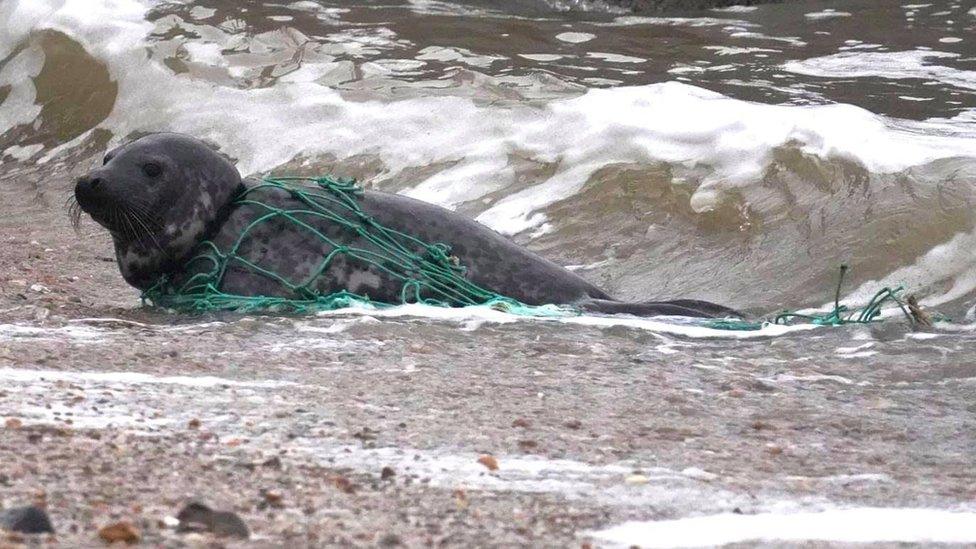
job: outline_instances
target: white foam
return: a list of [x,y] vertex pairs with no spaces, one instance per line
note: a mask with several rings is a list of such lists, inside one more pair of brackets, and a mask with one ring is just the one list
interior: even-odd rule
[[846,41],[855,43],[850,44],[837,48],[841,51],[860,50],[866,50],[883,48],[884,46],[880,44],[868,43],[863,43],[856,41]]
[[416,57],[417,60],[427,61],[456,62],[477,67],[488,67],[493,63],[505,59],[504,57],[489,55],[480,55],[463,48],[451,47],[430,46],[421,50]]
[[333,53],[342,53],[356,57],[372,56],[412,45],[409,41],[398,39],[395,32],[385,27],[371,27],[367,28],[351,28],[327,35],[325,40],[333,44],[335,49],[327,50]]
[[10,156],[15,159],[21,161],[27,160],[45,148],[43,144],[32,144],[34,145],[20,146],[16,145],[10,146],[0,152]]
[[692,323],[688,324],[676,324],[661,320],[626,317],[601,317],[585,316],[560,318],[556,320],[568,324],[601,327],[623,326],[661,333],[668,333],[700,338],[716,338],[745,339],[780,336],[785,334],[816,329],[818,327],[810,324],[789,326],[770,324],[764,325],[760,330],[726,330],[710,328]]
[[736,31],[729,34],[731,37],[748,39],[783,42],[794,46],[801,47],[806,46],[806,42],[797,37],[770,36],[759,32]]
[[710,11],[718,12],[739,13],[747,13],[752,12],[757,10],[759,8],[756,6],[743,6],[732,6],[721,8],[714,8]]
[[578,32],[564,32],[556,35],[556,39],[564,42],[576,44],[577,43],[583,43],[592,40],[597,37],[595,34]]
[[850,359],[861,358],[866,358],[880,354],[878,353],[880,352],[872,350],[873,351],[865,351],[840,355],[846,358]]
[[147,6],[134,0],[107,0],[103,2],[93,3],[82,0],[49,0],[45,1],[7,1],[0,3],[0,58],[6,57],[13,48],[30,33],[39,28],[48,28],[74,35],[79,28],[93,42],[98,44],[97,52],[118,53],[125,51],[135,42],[141,40],[153,26],[142,18]]
[[615,63],[642,63],[647,61],[646,59],[638,57],[624,55],[605,52],[588,52],[586,56],[601,59]]
[[[0,135],[6,130],[18,125],[31,123],[40,114],[42,106],[36,103],[36,89],[31,79],[39,74],[44,62],[44,53],[39,49],[30,48],[20,52],[10,60],[0,71],[0,87],[10,86],[10,90],[4,100],[0,105]],[[0,59],[3,58],[4,43],[0,40]],[[0,21],[3,16],[3,6],[0,4]]]
[[855,353],[869,349],[875,346],[875,342],[869,342],[867,343],[853,347],[839,347],[835,349],[835,353],[842,354],[848,354]]
[[[671,508],[716,508],[745,504],[745,498],[711,485],[711,476],[706,480],[697,478],[694,468],[685,474],[661,467],[644,468],[632,463],[619,463],[600,465],[565,459],[549,459],[537,456],[495,454],[499,469],[490,471],[478,461],[480,455],[468,452],[453,452],[390,447],[370,449],[356,445],[330,444],[319,439],[299,439],[286,443],[288,455],[304,461],[315,460],[333,467],[338,467],[373,473],[386,466],[392,467],[400,475],[407,474],[426,479],[433,486],[452,489],[459,488],[475,490],[557,494],[570,500],[584,498],[588,501],[615,506],[667,506]],[[628,484],[627,479],[637,467],[641,469],[645,482]]]
[[821,382],[826,381],[838,383],[845,385],[850,385],[855,382],[845,376],[820,374],[800,375],[786,374],[784,373],[775,375],[770,377],[760,378],[761,381],[772,383],[814,382]]
[[848,12],[839,11],[832,9],[825,9],[818,12],[814,12],[806,13],[805,17],[809,19],[817,20],[841,17],[850,17],[852,14]]
[[160,326],[123,319],[108,317],[100,318],[90,317],[67,320],[69,323],[92,324],[119,324],[127,326],[149,329],[159,328]]
[[222,54],[220,45],[211,43],[187,42],[183,46],[193,61],[208,64],[214,66],[228,66],[228,61]]
[[698,74],[708,72],[723,72],[738,69],[737,65],[730,64],[707,66],[697,65],[679,64],[667,70],[669,74]]
[[749,47],[743,47],[721,46],[710,45],[706,46],[703,46],[703,49],[715,51],[716,54],[720,56],[739,55],[753,53],[778,53],[781,51],[776,49]]
[[114,334],[110,331],[83,326],[48,327],[19,324],[0,324],[0,341],[20,340],[27,339],[68,341],[93,343],[111,338]]
[[408,0],[409,10],[415,13],[423,15],[453,16],[460,17],[487,17],[506,18],[513,17],[498,11],[471,6],[460,3],[437,0]]
[[565,268],[572,271],[583,270],[590,270],[606,266],[611,264],[615,261],[611,258],[600,260],[592,263],[579,265],[569,265],[565,266]]
[[833,475],[822,477],[800,477],[806,479],[819,480],[833,484],[870,483],[890,483],[894,481],[890,475],[882,473],[856,473],[854,474],[845,474]]
[[216,9],[201,7],[203,6],[194,6],[189,13],[190,17],[196,20],[200,20],[207,19],[211,17],[216,14],[217,10]]
[[321,317],[352,315],[366,315],[379,318],[409,318],[430,319],[462,323],[477,321],[500,324],[527,322],[559,323],[602,328],[621,326],[658,333],[666,333],[699,338],[715,338],[744,339],[781,336],[790,333],[815,329],[816,325],[804,324],[792,326],[769,324],[758,330],[724,330],[709,327],[699,319],[690,319],[682,317],[666,317],[640,318],[623,315],[611,316],[577,315],[555,308],[550,308],[551,316],[525,316],[500,311],[487,306],[473,306],[460,308],[444,307],[416,304],[410,304],[388,308],[377,308],[369,306],[357,306],[318,313]]
[[614,19],[612,25],[621,26],[647,25],[660,26],[668,26],[705,27],[735,25],[741,27],[753,27],[757,25],[741,20],[704,17],[695,18],[667,17],[627,16],[622,16]]
[[905,335],[905,339],[922,340],[928,340],[940,338],[944,336],[944,334],[924,332],[917,332],[913,333],[909,333]]
[[535,61],[544,62],[549,62],[558,60],[563,58],[563,55],[555,54],[519,54],[519,57]]
[[648,548],[713,546],[754,541],[827,541],[847,543],[976,543],[976,513],[970,512],[917,508],[854,508],[800,513],[766,513],[753,515],[725,514],[663,521],[629,522],[606,529],[588,533],[591,538],[619,546],[635,545]]
[[294,384],[286,381],[251,381],[243,382],[211,376],[155,376],[148,374],[129,372],[73,372],[50,370],[36,370],[12,368],[0,368],[0,380],[8,382],[33,383],[40,381],[61,381],[82,384],[111,385],[152,384],[177,385],[200,388],[222,386],[269,388],[286,386]]
[[894,79],[921,79],[939,82],[961,88],[976,89],[976,71],[968,71],[940,65],[930,64],[929,60],[943,58],[958,58],[958,54],[954,53],[926,50],[908,50],[893,52],[846,52],[798,61],[791,61],[784,64],[783,69],[789,72],[810,76],[827,77],[874,77]]
[[286,354],[290,352],[300,352],[304,353],[310,351],[333,351],[357,347],[352,342],[342,341],[319,337],[311,338],[290,338],[280,341],[268,344],[263,348],[268,352],[274,354]]

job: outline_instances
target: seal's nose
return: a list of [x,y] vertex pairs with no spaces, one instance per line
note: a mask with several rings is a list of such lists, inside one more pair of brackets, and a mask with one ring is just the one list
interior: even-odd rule
[[95,190],[103,183],[103,179],[99,177],[85,176],[79,178],[76,182],[76,191],[80,190],[83,191],[91,190]]
[[96,204],[102,191],[104,190],[105,180],[99,176],[90,174],[77,179],[75,187],[75,195],[80,206],[86,210]]

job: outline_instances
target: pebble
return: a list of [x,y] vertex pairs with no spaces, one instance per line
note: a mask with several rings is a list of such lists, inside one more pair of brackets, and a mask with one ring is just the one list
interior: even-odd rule
[[245,539],[249,538],[250,533],[245,523],[236,513],[215,511],[200,503],[190,503],[179,512],[176,517],[179,522],[177,532],[209,532],[219,537],[232,537]]
[[137,543],[140,539],[140,533],[132,524],[123,521],[108,525],[100,529],[98,533],[99,537],[108,544],[112,544],[118,542],[123,542],[129,544]]
[[47,287],[41,284],[33,284],[30,286],[30,290],[37,293],[48,293],[51,291]]
[[625,480],[626,483],[636,485],[646,484],[649,482],[649,478],[647,476],[639,474],[635,474],[627,477]]
[[272,491],[266,490],[262,490],[260,495],[263,499],[265,504],[274,508],[284,508],[283,497],[280,493]]
[[518,441],[518,445],[521,451],[530,451],[536,449],[538,446],[538,442],[534,440],[525,439],[527,440],[522,440]]
[[54,533],[53,527],[47,514],[43,509],[35,506],[23,506],[0,511],[0,529],[25,534],[33,534]]
[[334,486],[341,491],[347,494],[352,494],[356,492],[357,486],[350,480],[348,478],[341,475],[333,475],[330,479]]
[[783,453],[783,447],[777,444],[773,443],[767,443],[765,446],[765,451],[772,455],[779,455]]
[[491,471],[495,471],[499,469],[499,465],[497,459],[490,455],[484,455],[479,457],[477,461]]
[[167,528],[175,529],[180,525],[180,521],[176,518],[171,516],[166,516],[161,521],[163,525]]
[[681,471],[681,474],[689,478],[706,481],[711,481],[719,478],[719,475],[694,467],[688,467]]

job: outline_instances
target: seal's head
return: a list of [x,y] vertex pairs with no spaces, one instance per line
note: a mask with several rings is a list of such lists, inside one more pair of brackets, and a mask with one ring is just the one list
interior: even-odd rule
[[112,150],[105,156],[103,165],[76,180],[75,195],[79,206],[97,222],[109,230],[114,240],[119,265],[123,275],[130,284],[142,289],[148,288],[162,275],[181,263],[218,220],[223,207],[231,201],[242,185],[240,176],[234,165],[205,143],[189,136],[172,133],[159,133],[146,136]]

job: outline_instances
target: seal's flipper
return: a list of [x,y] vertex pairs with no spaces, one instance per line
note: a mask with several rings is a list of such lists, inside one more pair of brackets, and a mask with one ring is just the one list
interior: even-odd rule
[[679,300],[663,302],[652,302],[630,303],[599,299],[589,299],[575,303],[582,311],[609,314],[628,314],[645,317],[666,315],[708,318],[743,317],[743,315],[729,308],[708,302],[693,300]]

